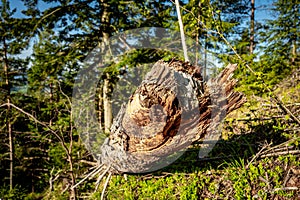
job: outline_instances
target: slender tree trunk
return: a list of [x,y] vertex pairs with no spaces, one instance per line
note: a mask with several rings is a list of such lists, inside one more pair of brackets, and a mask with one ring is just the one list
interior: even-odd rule
[[11,126],[10,117],[10,109],[9,102],[10,104],[10,99],[7,99],[8,106],[7,108],[8,116],[7,121],[7,125],[9,141],[9,147],[10,163],[10,172],[9,176],[10,184],[10,190],[14,189],[13,188],[13,179],[14,163],[14,150],[13,135]]
[[5,38],[3,38],[3,42],[4,64],[5,84],[6,89],[7,93],[6,97],[7,105],[6,124],[8,134],[9,144],[9,155],[10,165],[9,172],[10,190],[14,189],[13,188],[13,181],[14,161],[14,149],[13,136],[11,120],[11,110],[10,105],[11,101],[10,92],[9,70],[7,55],[7,47]]
[[[203,74],[203,78],[206,82],[207,78],[207,53],[208,45],[207,38],[208,40],[207,35],[208,34],[207,31],[205,31],[203,36],[204,38],[204,59]],[[203,18],[203,23],[206,24],[206,20],[207,19]]]
[[200,34],[200,30],[202,33],[201,28],[201,23],[200,25],[199,21],[201,21],[201,14],[202,16],[201,9],[201,1],[199,1],[198,6],[199,10],[197,14],[197,18],[198,22],[197,22],[196,39],[196,51],[195,60],[195,64],[198,65],[200,53],[200,39],[199,41]]
[[71,184],[70,199],[71,200],[75,200],[77,199],[76,194],[76,190],[73,186],[77,183],[76,182],[73,169],[72,151],[72,144],[70,144],[70,148],[68,154],[68,159],[70,170]]
[[[50,105],[54,104],[53,103],[53,84],[51,83],[49,84],[50,94],[50,99],[49,102],[50,100]],[[53,120],[53,110],[51,110],[50,113],[50,117],[49,126],[52,126]]]
[[294,65],[296,60],[297,54],[297,49],[296,40],[293,40],[292,44],[293,42],[292,47],[292,60],[291,61],[292,65]]
[[181,39],[183,50],[185,61],[189,61],[187,52],[187,48],[185,39],[184,28],[181,16],[179,1],[180,0],[175,0],[176,7],[178,19],[180,29]]
[[[76,194],[76,190],[73,186],[76,184],[76,180],[74,175],[73,166],[72,152],[73,146],[73,118],[72,111],[69,112],[71,113],[70,120],[70,135],[69,133],[70,142],[68,152],[68,158],[70,170],[71,182],[71,190],[70,199],[73,200],[77,199]],[[69,103],[71,103],[70,101]]]
[[207,41],[207,33],[205,33],[204,40],[205,38],[205,42],[204,55],[204,65],[203,74],[203,78],[206,82],[207,78],[207,50],[208,46]]
[[255,46],[254,42],[255,26],[255,0],[251,0],[251,8],[250,23],[250,45],[249,49],[250,55],[252,55],[254,51],[254,44]]
[[103,120],[103,116],[102,118],[103,112],[103,87],[100,85],[97,89],[98,100],[97,101],[98,107],[97,112],[99,124],[99,130],[103,130],[103,125],[102,127]]
[[[14,150],[13,135],[11,127],[11,123],[9,118],[6,120],[8,120],[7,125],[8,129],[9,145],[10,164],[10,173],[9,177],[10,183],[10,190],[14,189],[13,188],[13,179],[14,163]],[[10,106],[8,106],[7,111],[10,112]],[[7,103],[10,103],[10,100],[8,99]]]
[[196,46],[195,61],[195,65],[199,66],[198,65],[199,58],[198,58],[200,50],[199,37],[199,30],[197,30],[196,33]]
[[[297,54],[297,33],[293,33],[292,46],[292,55],[291,64],[293,65],[297,64],[294,62],[296,62]],[[294,27],[296,31],[297,29],[297,20],[294,20],[293,23],[293,29]],[[294,12],[297,12],[297,8],[296,11]]]
[[[112,124],[112,107],[111,92],[110,88],[112,83],[111,82],[110,76],[107,72],[105,80],[104,78],[103,93],[103,101],[104,121],[104,126],[105,132],[109,132]],[[103,29],[102,32],[103,32],[102,45],[102,51],[105,52],[106,50],[106,46],[108,45],[109,35],[110,18],[111,12],[109,9],[109,5],[105,0],[101,0],[101,5],[103,9],[103,11],[101,21]],[[104,63],[106,61],[105,57],[104,59]]]
[[[109,77],[106,77],[105,81],[104,79],[103,92],[103,97],[104,115],[104,124],[105,132],[107,132],[108,133],[112,124],[112,108],[111,91],[110,89],[111,85],[111,81]],[[109,76],[109,74],[106,75]]]

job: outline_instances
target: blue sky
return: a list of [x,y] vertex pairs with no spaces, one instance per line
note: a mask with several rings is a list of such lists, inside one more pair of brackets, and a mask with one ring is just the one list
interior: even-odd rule
[[[256,0],[255,5],[256,3],[256,19],[259,21],[261,21],[265,19],[270,19],[271,17],[269,10],[269,9],[274,1],[275,0]],[[11,4],[11,8],[17,8],[17,11],[15,15],[17,17],[24,17],[24,15],[20,11],[26,9],[22,1],[20,0],[10,0]],[[48,4],[47,4],[41,1],[38,1],[38,7],[42,10],[44,10],[50,6],[52,5]],[[53,3],[52,6],[54,5]]]
[[[17,10],[14,16],[18,18],[21,18],[26,16],[22,14],[21,11],[26,9],[26,8],[21,0],[9,0],[11,9],[12,9],[16,8]],[[38,8],[42,11],[50,7],[50,4],[48,4],[44,2],[39,0],[38,3]],[[51,4],[54,5],[56,4]]]
[[272,6],[272,2],[273,4],[274,0],[256,0],[256,6],[255,4],[256,10],[256,16],[255,16],[257,21],[261,22],[266,19],[271,19],[272,17],[272,13],[271,15],[270,9]]
[[[255,10],[255,15],[256,21],[263,23],[265,19],[272,19],[272,15],[270,11],[270,9],[274,0],[256,0],[255,2],[256,12]],[[17,10],[16,14],[15,12],[15,17],[19,18],[26,17],[20,12],[25,9],[27,9],[26,8],[21,0],[10,0],[10,5],[12,9],[16,8]],[[39,2],[38,5],[39,9],[42,11],[50,7],[55,6],[55,4],[49,4],[45,3],[42,1],[37,1]],[[22,53],[22,57],[25,56],[23,57],[29,56],[32,52],[32,47],[27,50],[26,50]]]

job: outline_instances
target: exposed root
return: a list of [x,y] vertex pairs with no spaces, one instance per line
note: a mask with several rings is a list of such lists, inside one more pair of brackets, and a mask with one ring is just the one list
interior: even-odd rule
[[108,175],[105,182],[101,195],[101,200],[103,200],[105,196],[105,191],[108,185],[111,178],[113,172],[111,171],[112,169],[111,165],[107,166],[108,165],[101,164],[101,165],[94,167],[95,169],[85,176],[85,177],[72,187],[71,188],[71,189],[75,188],[83,182],[88,179],[91,179],[98,174],[100,174],[95,184],[95,188],[94,192],[96,192],[98,189],[101,181],[108,172]]
[[96,186],[94,191],[95,193],[98,189],[99,185],[101,181],[105,175],[111,168],[109,165],[106,170],[99,176],[95,184],[96,184]]
[[89,178],[90,179],[92,178],[101,171],[104,166],[103,165],[102,163],[101,165],[97,166],[94,170],[84,177],[83,179],[73,186],[72,187],[71,189],[74,189],[75,188],[87,179]]
[[109,173],[103,188],[101,195],[101,200],[105,199],[104,198],[106,189],[111,178],[112,174],[111,172]]

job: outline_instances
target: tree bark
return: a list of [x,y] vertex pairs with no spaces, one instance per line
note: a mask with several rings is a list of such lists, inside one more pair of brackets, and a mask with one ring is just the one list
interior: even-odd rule
[[199,68],[193,66],[186,62],[182,62],[174,59],[170,62],[160,61],[156,63],[141,84],[130,98],[126,106],[123,106],[114,120],[109,138],[102,146],[102,162],[121,172],[141,172],[150,170],[152,163],[157,162],[164,157],[170,156],[170,154],[178,152],[191,144],[207,135],[215,135],[219,125],[226,114],[240,107],[246,100],[243,94],[233,91],[236,80],[230,79],[237,65],[229,65],[215,78],[210,80],[210,84],[204,82]]
[[297,56],[297,47],[296,40],[293,40],[292,43],[292,60],[291,61],[292,65],[295,65],[295,63]]
[[7,93],[6,96],[7,107],[6,120],[6,125],[8,134],[9,144],[9,157],[10,165],[9,172],[10,190],[13,190],[13,181],[14,161],[14,149],[13,136],[11,120],[11,109],[10,105],[11,101],[10,92],[11,87],[10,89],[9,71],[9,67],[7,55],[7,49],[6,40],[7,39],[3,38],[3,58],[4,64],[5,84],[5,88]]
[[249,49],[250,55],[252,55],[254,51],[254,44],[255,46],[254,42],[255,26],[255,0],[251,0],[251,9],[250,24],[250,45]]
[[[112,125],[112,107],[111,92],[110,87],[111,89],[111,81],[109,73],[108,73],[104,76],[103,89],[103,98],[100,97],[99,100],[103,99],[103,108],[104,128],[105,132],[109,133],[111,125]],[[101,48],[102,52],[107,53],[107,47],[110,34],[109,33],[110,20],[111,12],[109,8],[109,4],[104,0],[101,0],[101,5],[103,10],[102,15],[101,21],[102,25],[102,35],[103,33]],[[104,57],[104,63],[108,62],[107,61],[106,58],[106,54]]]
[[104,80],[103,89],[103,99],[104,117],[104,124],[105,132],[108,133],[110,132],[110,130],[112,123],[112,108],[111,91],[111,81],[109,77],[109,75],[107,72],[106,77]]
[[[76,183],[76,179],[74,174],[73,163],[72,153],[73,147],[73,114],[71,109],[70,112],[70,120],[69,125],[70,129],[69,136],[70,140],[69,147],[67,150],[67,153],[70,170],[71,184],[71,192],[70,199],[72,200],[76,200],[77,198],[76,193],[76,189],[73,187]],[[69,102],[70,104],[72,103],[70,102]]]
[[177,14],[179,25],[181,37],[181,40],[183,49],[184,57],[185,61],[189,61],[188,55],[187,52],[187,48],[185,39],[184,28],[181,16],[180,7],[179,0],[175,0],[175,2]]
[[[297,54],[297,34],[295,33],[293,33],[292,42],[292,55],[291,64],[294,65],[296,64]],[[297,29],[297,23],[295,19],[294,21],[293,28]]]

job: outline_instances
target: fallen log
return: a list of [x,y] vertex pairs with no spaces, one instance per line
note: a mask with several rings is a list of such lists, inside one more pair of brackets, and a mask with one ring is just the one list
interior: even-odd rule
[[153,171],[168,165],[179,157],[182,151],[194,142],[199,140],[207,136],[213,137],[218,134],[218,127],[226,115],[230,112],[238,108],[246,101],[245,96],[241,93],[232,91],[237,81],[231,78],[237,65],[229,65],[217,76],[207,82],[203,80],[200,68],[193,66],[187,62],[183,62],[175,59],[169,62],[159,61],[155,64],[151,70],[137,89],[131,96],[126,106],[124,104],[115,118],[111,130],[111,134],[105,141],[101,147],[101,155],[98,159],[102,163],[109,166],[117,172],[127,172],[136,173]]

